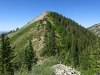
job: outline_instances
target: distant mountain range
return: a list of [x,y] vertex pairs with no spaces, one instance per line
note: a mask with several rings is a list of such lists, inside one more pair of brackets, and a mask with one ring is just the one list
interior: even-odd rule
[[96,24],[88,28],[88,30],[94,33],[95,35],[100,36],[100,23]]
[[0,34],[5,33],[10,31],[0,31]]

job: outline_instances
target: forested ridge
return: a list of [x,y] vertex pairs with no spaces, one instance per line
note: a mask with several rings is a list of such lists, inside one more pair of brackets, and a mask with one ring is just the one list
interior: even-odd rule
[[[1,61],[0,62],[0,74],[4,75],[8,73],[10,73],[7,75],[12,75],[17,74],[24,75],[24,74],[25,70],[27,72],[25,75],[26,75],[29,73],[31,74],[29,75],[35,74],[36,75],[40,75],[39,71],[44,73],[42,75],[47,75],[46,74],[46,72],[49,73],[49,72],[42,69],[41,68],[47,67],[47,70],[49,70],[48,65],[44,65],[40,66],[35,66],[37,65],[37,61],[40,60],[40,57],[44,59],[50,57],[56,58],[55,59],[58,61],[54,62],[56,61],[53,58],[52,63],[53,66],[55,63],[61,63],[65,65],[71,66],[76,69],[80,71],[83,75],[99,75],[100,71],[100,38],[91,32],[87,29],[83,27],[77,23],[73,20],[55,12],[45,12],[47,13],[44,17],[44,18],[35,22],[30,24],[30,25],[25,28],[19,29],[12,33],[16,33],[9,39],[8,35],[10,34],[1,34],[0,37],[0,60],[3,60]],[[8,54],[9,55],[5,57],[2,56],[6,54]],[[4,61],[9,60],[8,62],[9,64]],[[51,75],[54,75],[53,71],[52,74],[51,74],[51,71],[50,74]],[[11,67],[12,68],[8,68],[10,65]],[[51,64],[49,63],[50,64],[49,67],[51,67]],[[10,52],[11,54],[11,55],[9,54]],[[41,47],[40,49],[38,48]],[[48,64],[47,62],[46,64]],[[8,67],[6,66],[8,65]],[[32,71],[32,74],[31,73]]]
[[[79,68],[83,71],[86,71],[90,73],[86,73],[88,74],[87,75],[91,74],[95,75],[94,74],[100,71],[100,48],[99,50],[100,42],[99,40],[100,38],[96,36],[92,33],[77,23],[75,21],[68,18],[66,18],[60,14],[59,14],[55,12],[49,12],[48,17],[50,17],[46,19],[48,20],[47,22],[46,29],[47,27],[47,32],[45,34],[45,42],[46,46],[45,44],[44,49],[42,53],[43,54],[49,56],[57,56],[61,62],[68,65],[68,64],[73,66],[74,67]],[[91,72],[89,72],[90,70]]]

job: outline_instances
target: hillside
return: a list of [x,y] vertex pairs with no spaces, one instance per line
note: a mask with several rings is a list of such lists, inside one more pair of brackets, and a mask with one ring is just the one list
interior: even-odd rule
[[44,63],[42,62],[49,59],[50,61],[49,57],[53,57],[58,61],[54,62],[53,61],[55,61],[53,58],[52,61],[54,63],[48,67],[50,67],[57,63],[57,62],[61,62],[63,64],[74,67],[75,68],[82,72],[85,75],[94,75],[99,72],[100,67],[99,62],[100,64],[99,55],[100,50],[98,47],[100,43],[99,38],[98,38],[92,33],[77,23],[73,20],[55,12],[45,12],[31,21],[23,27],[20,29],[12,33],[8,34],[8,35],[10,38],[11,44],[12,46],[16,46],[15,49],[16,58],[14,60],[15,64],[16,63],[18,68],[24,67],[23,66],[24,60],[24,56],[25,48],[27,47],[29,39],[30,40],[32,41],[32,45],[35,51],[39,61],[38,61],[37,65],[40,64]]
[[88,30],[89,30],[95,34],[95,35],[100,36],[100,23],[98,24],[96,24],[88,28]]

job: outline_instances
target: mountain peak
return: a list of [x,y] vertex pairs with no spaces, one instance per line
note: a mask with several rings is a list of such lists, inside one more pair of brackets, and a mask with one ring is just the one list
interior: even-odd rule
[[[95,37],[95,35],[74,21],[68,18],[67,18],[60,14],[56,12],[46,11],[35,18],[22,28],[16,31],[9,34],[8,36],[10,37],[11,45],[12,46],[16,46],[15,50],[16,56],[14,62],[18,62],[19,66],[18,64],[19,68],[22,68],[23,68],[25,61],[24,62],[25,56],[25,50],[28,46],[29,40],[33,41],[32,42],[32,46],[36,53],[36,57],[38,57],[38,60],[37,65],[41,65],[42,63],[44,66],[44,62],[46,59],[46,62],[50,60],[53,64],[54,65],[57,63],[59,63],[67,65],[67,64],[72,66],[72,68],[77,67],[79,67],[80,71],[83,70],[82,72],[86,71],[84,75],[88,75],[88,71],[89,72],[90,72],[89,74],[92,75],[91,71],[96,70],[94,69],[99,69],[100,67],[99,68],[96,66],[98,62],[94,62],[98,60],[94,58],[96,57],[99,58],[98,55],[98,49],[96,49],[99,42],[96,41],[97,37]],[[49,57],[53,57],[54,56],[55,58],[54,60],[50,59],[48,60]],[[33,71],[35,72],[44,73],[37,70],[37,71]],[[71,74],[69,75],[75,74],[74,72],[70,72]],[[57,62],[55,62],[55,60],[56,58]],[[22,66],[20,67],[19,65],[20,65]],[[50,69],[52,67],[51,65]],[[65,68],[67,67],[65,66],[64,66]],[[42,61],[43,63],[40,62]],[[93,69],[90,68],[92,67]],[[41,74],[36,74],[39,75]],[[66,74],[68,74],[67,72]],[[94,74],[96,74],[95,72]],[[17,73],[16,75],[18,75]],[[94,55],[91,55],[92,54]],[[91,59],[88,59],[89,58]],[[46,66],[45,67],[46,69]],[[47,70],[46,71],[47,73]],[[51,72],[50,73],[51,75]]]
[[48,11],[47,11],[43,13],[38,16],[26,24],[25,27],[28,25],[32,24],[34,22],[42,19],[47,15]]
[[100,23],[99,23],[97,24],[96,24],[88,28],[88,30],[89,30],[95,34],[95,35],[100,36]]

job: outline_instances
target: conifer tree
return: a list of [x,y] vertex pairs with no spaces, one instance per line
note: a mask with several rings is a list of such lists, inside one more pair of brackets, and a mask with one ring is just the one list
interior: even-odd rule
[[56,43],[55,34],[54,28],[52,27],[50,34],[49,41],[50,39],[50,43],[49,43],[51,47],[50,48],[50,55],[54,55],[52,56],[56,55],[57,51]]
[[25,63],[27,66],[29,72],[30,70],[31,72],[33,63],[36,64],[37,60],[37,59],[34,49],[33,49],[31,40],[30,39],[28,47],[26,47],[25,52]]
[[50,22],[48,20],[47,23],[46,28],[47,32],[45,34],[45,44],[44,49],[41,55],[54,56],[55,56],[58,51],[57,49],[55,35],[55,31],[53,27],[52,27]]
[[0,71],[1,75],[14,75],[14,69],[13,65],[14,53],[13,49],[15,48],[11,48],[9,39],[6,35],[5,37],[5,34],[2,34],[1,37],[1,43],[0,54],[0,58],[1,64],[0,62],[1,69],[0,67],[1,71],[0,69],[1,73]]

